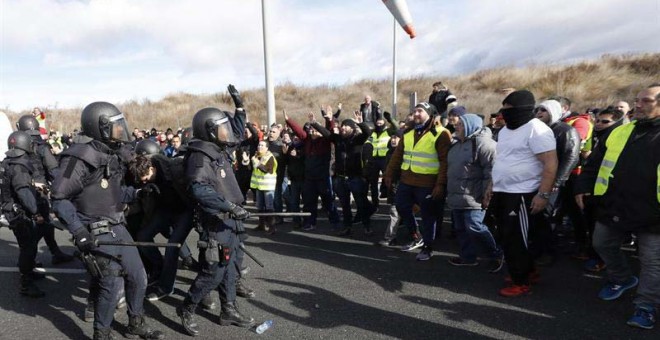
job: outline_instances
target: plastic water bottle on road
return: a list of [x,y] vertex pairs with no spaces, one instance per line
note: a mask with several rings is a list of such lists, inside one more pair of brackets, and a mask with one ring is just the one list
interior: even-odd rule
[[256,328],[255,331],[258,334],[262,334],[267,330],[272,327],[273,323],[273,320],[267,320]]

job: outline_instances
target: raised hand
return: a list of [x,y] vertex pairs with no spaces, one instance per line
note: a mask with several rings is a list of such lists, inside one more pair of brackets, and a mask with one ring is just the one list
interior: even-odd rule
[[232,84],[228,84],[228,91],[234,102],[236,108],[243,108],[243,102],[239,92]]

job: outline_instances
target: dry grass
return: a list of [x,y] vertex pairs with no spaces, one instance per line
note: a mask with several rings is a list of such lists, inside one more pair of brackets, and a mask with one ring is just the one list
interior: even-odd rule
[[[533,65],[522,68],[507,67],[480,71],[472,74],[450,77],[439,76],[406,78],[399,80],[397,110],[400,116],[408,111],[409,104],[408,95],[413,92],[418,92],[418,101],[427,100],[433,81],[442,80],[471,112],[486,114],[497,111],[503,97],[497,90],[509,87],[531,90],[539,99],[553,95],[564,95],[575,103],[573,109],[581,111],[587,107],[601,107],[612,104],[616,100],[630,100],[642,88],[651,83],[660,81],[660,53],[650,54],[615,56],[605,55],[598,59],[581,62],[567,66]],[[316,112],[321,105],[335,105],[340,102],[344,104],[344,115],[357,108],[365,94],[369,94],[387,110],[391,108],[391,85],[387,79],[379,80],[363,80],[340,86],[323,85],[311,87],[302,87],[288,82],[276,87],[275,94],[278,113],[277,120],[282,121],[281,111],[286,109],[290,116],[300,119],[310,110]],[[158,101],[144,100],[119,103],[120,109],[126,113],[131,127],[150,128],[155,126],[162,129],[189,125],[193,114],[201,108],[213,106],[229,110],[233,109],[231,99],[225,92],[208,95],[197,95],[186,93],[171,94]],[[266,122],[266,95],[264,89],[249,89],[242,92],[251,121]],[[56,109],[48,112],[51,127],[61,131],[70,131],[78,127],[81,108],[69,109]],[[26,112],[8,112],[13,123]]]

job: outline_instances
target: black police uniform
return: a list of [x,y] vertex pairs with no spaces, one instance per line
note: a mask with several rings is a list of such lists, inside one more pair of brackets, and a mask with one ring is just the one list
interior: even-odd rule
[[37,201],[39,213],[43,216],[43,223],[38,223],[37,227],[47,246],[53,256],[52,260],[54,264],[66,262],[73,260],[73,256],[63,253],[60,249],[55,239],[54,234],[55,229],[50,218],[50,213],[51,209],[48,194],[48,184],[52,181],[54,172],[58,166],[58,163],[51,151],[51,147],[42,139],[40,135],[32,135],[33,146],[35,151],[30,158],[31,163],[35,170],[33,178],[35,183],[43,184],[44,189],[37,190]]
[[6,170],[5,178],[9,184],[10,197],[3,197],[3,211],[17,240],[19,248],[18,266],[21,274],[21,294],[32,297],[40,297],[44,295],[33,283],[34,279],[38,278],[39,274],[33,272],[37,250],[37,245],[39,236],[32,218],[38,215],[37,202],[37,195],[32,178],[34,171],[30,163],[30,156],[23,150],[13,149],[6,152],[6,157],[2,165]]
[[204,297],[214,289],[218,290],[222,302],[221,325],[237,325],[243,327],[249,327],[254,323],[253,319],[240,314],[235,306],[237,273],[236,256],[240,241],[237,233],[242,231],[242,222],[235,219],[250,216],[240,205],[243,201],[243,196],[235,177],[232,166],[231,148],[218,141],[217,136],[207,130],[215,127],[215,123],[222,122],[226,129],[231,126],[229,133],[233,133],[234,147],[243,139],[246,116],[242,106],[237,103],[237,109],[234,115],[212,108],[203,109],[197,113],[193,119],[193,127],[195,138],[189,143],[185,157],[186,177],[190,184],[189,191],[197,206],[197,214],[203,229],[200,245],[200,263],[202,267],[191,287],[182,305],[177,310],[186,331],[191,335],[199,334],[197,326],[192,320],[196,307]]
[[88,270],[97,281],[99,288],[94,317],[94,339],[108,339],[115,309],[126,281],[125,292],[129,318],[128,334],[137,335],[149,339],[163,339],[162,333],[149,329],[143,318],[144,311],[143,304],[147,281],[146,274],[136,247],[128,247],[105,245],[95,246],[94,239],[105,242],[132,242],[133,240],[126,229],[123,210],[125,203],[136,199],[136,189],[123,186],[124,171],[119,158],[114,150],[99,140],[114,141],[112,134],[117,126],[122,123],[124,132],[126,127],[121,114],[113,104],[98,102],[89,105],[83,110],[81,121],[84,135],[78,136],[75,144],[61,154],[60,166],[52,185],[53,210],[74,236],[77,245],[82,251],[92,255],[95,261],[88,261]]

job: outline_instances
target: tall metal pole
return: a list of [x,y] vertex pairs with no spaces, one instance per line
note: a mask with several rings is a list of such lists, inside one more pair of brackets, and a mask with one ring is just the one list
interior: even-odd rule
[[393,93],[392,98],[392,116],[396,122],[398,118],[397,111],[397,76],[396,72],[397,58],[397,48],[396,50],[397,42],[397,22],[395,18],[393,20],[393,66],[392,85],[392,89]]
[[275,103],[274,88],[272,82],[272,77],[270,67],[270,51],[268,45],[269,38],[268,29],[268,20],[269,16],[268,5],[268,0],[262,0],[262,17],[263,35],[264,55],[265,77],[267,100],[267,117],[269,126],[275,122]]

